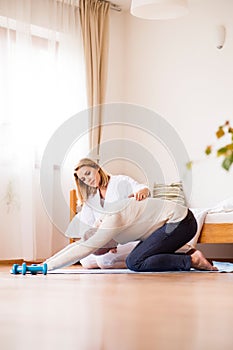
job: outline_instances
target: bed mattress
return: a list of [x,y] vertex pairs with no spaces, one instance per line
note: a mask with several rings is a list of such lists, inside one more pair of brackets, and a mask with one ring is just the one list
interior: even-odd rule
[[205,219],[205,223],[233,223],[233,210],[232,212],[228,212],[214,213],[209,213],[207,214]]

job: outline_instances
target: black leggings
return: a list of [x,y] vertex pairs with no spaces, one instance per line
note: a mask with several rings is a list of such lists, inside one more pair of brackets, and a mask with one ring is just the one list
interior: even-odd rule
[[174,252],[180,248],[192,239],[196,233],[197,229],[197,222],[192,212],[189,209],[187,215],[182,221],[175,223],[168,223],[164,225],[151,234],[146,240],[139,243],[127,257],[126,262],[128,268],[134,271],[152,271],[178,271],[182,270],[187,271],[191,269],[191,259],[189,255]]

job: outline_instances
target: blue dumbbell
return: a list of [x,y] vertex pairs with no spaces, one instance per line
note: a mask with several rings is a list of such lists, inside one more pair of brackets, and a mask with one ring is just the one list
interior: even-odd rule
[[31,272],[31,274],[37,274],[37,272],[42,272],[45,276],[47,273],[47,264],[45,263],[41,266],[36,265],[38,264],[33,264],[29,266],[26,266],[27,271]]
[[19,264],[14,264],[11,271],[12,274],[18,274],[22,273],[24,275],[26,274],[27,268],[26,263],[23,263],[22,266],[17,265]]
[[47,265],[46,263],[41,266],[36,265],[38,264],[33,264],[29,266],[26,265],[26,263],[23,263],[22,266],[17,265],[19,264],[14,264],[11,271],[12,274],[18,274],[22,273],[24,276],[27,272],[27,271],[34,275],[38,273],[38,272],[42,272],[45,276],[47,273]]

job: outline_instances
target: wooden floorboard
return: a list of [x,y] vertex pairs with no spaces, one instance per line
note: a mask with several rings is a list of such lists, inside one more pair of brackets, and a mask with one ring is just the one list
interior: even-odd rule
[[233,344],[233,273],[178,273],[149,275],[129,274],[116,275],[112,274],[82,275],[75,274],[59,275],[16,276],[9,273],[10,266],[0,266],[0,337],[2,350],[61,350],[181,350],[232,350]]

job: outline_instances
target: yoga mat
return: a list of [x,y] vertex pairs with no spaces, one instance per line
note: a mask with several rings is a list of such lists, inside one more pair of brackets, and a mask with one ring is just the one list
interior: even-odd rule
[[213,261],[213,265],[217,267],[219,271],[217,272],[233,272],[233,263],[227,262],[223,262]]
[[233,264],[228,262],[221,262],[213,261],[213,265],[217,267],[219,271],[204,271],[192,269],[189,271],[177,271],[155,272],[135,272],[128,269],[96,269],[70,268],[66,269],[68,268],[57,269],[52,271],[48,271],[48,274],[147,274],[152,275],[150,274],[173,273],[185,273],[189,272],[202,273],[207,273],[212,272],[210,273],[223,272],[233,272]]

